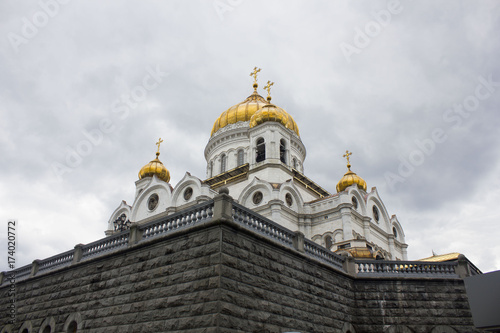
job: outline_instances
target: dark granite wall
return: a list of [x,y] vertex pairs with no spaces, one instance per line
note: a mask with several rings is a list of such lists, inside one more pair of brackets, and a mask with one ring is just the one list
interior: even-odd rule
[[[42,275],[18,283],[17,322],[13,327],[3,325],[7,319],[6,303],[2,301],[0,312],[0,332],[19,332],[20,327],[32,327],[31,333],[36,333],[47,323],[55,323],[52,333],[62,332],[70,319],[76,318],[81,332],[101,333],[126,332],[137,333],[170,332],[348,332],[415,332],[453,332],[452,328],[457,332],[475,332],[462,280],[458,279],[356,279],[313,260],[294,250],[288,249],[252,232],[246,231],[229,221],[213,222],[148,242],[144,242],[124,250]],[[7,287],[0,288],[0,299],[6,300]]]

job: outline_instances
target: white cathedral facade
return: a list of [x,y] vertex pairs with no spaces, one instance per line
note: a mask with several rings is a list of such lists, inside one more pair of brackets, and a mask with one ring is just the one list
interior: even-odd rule
[[204,151],[207,164],[207,174],[204,180],[187,173],[175,186],[170,185],[170,173],[159,159],[160,139],[156,158],[140,169],[133,205],[122,202],[109,219],[106,234],[113,234],[117,220],[142,223],[171,214],[215,197],[221,188],[227,188],[231,197],[242,205],[293,231],[300,231],[308,238],[336,253],[346,252],[357,258],[372,259],[407,260],[407,246],[402,226],[394,215],[390,216],[374,186],[369,193],[365,181],[350,170],[349,151],[344,155],[348,162],[348,171],[337,184],[336,193],[332,194],[305,176],[304,164],[306,149],[300,137],[298,126],[290,115],[283,109],[271,103],[270,90],[272,83],[268,82],[266,87],[268,94],[267,100],[257,93],[257,73],[261,70],[256,68],[251,74],[254,78],[253,93],[242,102],[231,107],[220,115],[214,123],[210,138]]

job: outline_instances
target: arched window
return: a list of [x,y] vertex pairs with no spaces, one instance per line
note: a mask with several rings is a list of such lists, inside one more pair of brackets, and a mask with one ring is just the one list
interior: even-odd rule
[[77,325],[76,321],[72,321],[69,325],[67,330],[66,333],[77,333]]
[[221,173],[225,172],[226,170],[226,156],[224,153],[221,157]]
[[258,140],[257,138],[256,153],[256,161],[257,163],[265,160],[266,156],[265,155],[265,142],[263,138],[259,138]]
[[240,166],[244,164],[244,151],[245,150],[242,149],[238,150],[237,155],[237,166]]
[[213,161],[210,161],[209,168],[209,178],[212,178],[213,176]]
[[325,239],[325,246],[328,250],[329,249],[332,247],[333,243],[332,238],[331,236],[327,236]]
[[293,158],[292,161],[293,168],[297,170],[298,165],[297,164],[297,159],[295,158]]
[[281,162],[286,164],[286,143],[284,139],[281,139],[280,142],[280,160]]
[[51,327],[49,326],[51,325],[49,325],[45,327],[43,331],[43,333],[51,333],[52,331]]
[[22,332],[23,333],[29,333],[29,331],[26,327]]

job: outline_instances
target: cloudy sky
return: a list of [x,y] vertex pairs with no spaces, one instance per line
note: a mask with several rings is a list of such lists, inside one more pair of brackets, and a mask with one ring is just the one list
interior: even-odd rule
[[[305,174],[332,193],[346,169],[342,155],[346,149],[353,151],[351,168],[366,180],[369,188],[376,187],[390,214],[396,214],[405,231],[410,259],[419,259],[437,253],[462,252],[484,272],[500,269],[500,134],[500,64],[500,4],[496,1],[423,1],[403,2],[371,1],[265,1],[233,0],[185,1],[111,1],[44,0],[0,2],[0,246],[6,252],[7,220],[17,219],[17,267],[102,238],[110,215],[123,199],[132,204],[138,170],[154,157],[157,138],[164,138],[160,158],[171,172],[173,186],[188,172],[205,179],[204,151],[214,120],[229,107],[241,101],[252,92],[250,73],[254,66],[262,68],[259,78],[261,88],[268,79],[274,81],[273,102],[288,111],[296,120],[307,151]],[[0,270],[7,270],[6,254],[0,261]]]

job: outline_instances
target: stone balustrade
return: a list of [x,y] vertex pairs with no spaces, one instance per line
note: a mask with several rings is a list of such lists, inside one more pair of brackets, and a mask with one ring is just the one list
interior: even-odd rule
[[293,240],[295,233],[284,227],[254,212],[239,204],[233,202],[232,207],[232,213],[233,221],[253,231],[270,238],[288,247],[293,247]]
[[376,260],[355,260],[356,270],[356,275],[362,277],[428,277],[459,278],[456,272],[457,262],[431,262],[409,261],[398,261]]
[[300,232],[294,232],[268,219],[237,203],[228,194],[220,194],[212,200],[190,207],[180,212],[142,224],[132,223],[130,229],[112,235],[88,244],[77,244],[74,249],[43,260],[36,260],[31,264],[0,274],[0,286],[9,283],[9,277],[15,276],[15,281],[20,281],[36,275],[42,274],[121,250],[139,243],[167,235],[176,231],[214,220],[227,221],[278,243],[285,247],[295,250],[312,259],[323,263],[337,270],[354,276],[375,278],[380,277],[421,277],[444,278],[458,278],[468,274],[471,270],[463,264],[452,262],[439,263],[411,261],[357,260],[338,255],[308,239]]

